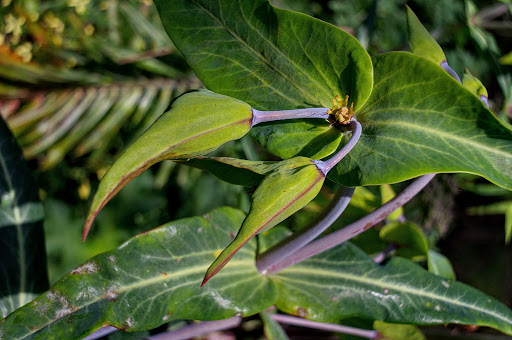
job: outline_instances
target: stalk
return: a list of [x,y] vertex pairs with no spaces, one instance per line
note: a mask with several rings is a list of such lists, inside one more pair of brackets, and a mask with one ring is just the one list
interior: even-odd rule
[[267,274],[271,274],[279,271],[289,266],[302,261],[308,258],[325,251],[346,241],[367,230],[384,219],[395,210],[406,203],[427,185],[435,176],[435,174],[428,174],[418,178],[397,196],[361,219],[343,228],[305,246],[296,252],[267,268]]
[[306,244],[310,242],[324,231],[338,219],[348,205],[356,188],[350,188],[341,186],[338,190],[329,207],[313,222],[299,231],[270,248],[258,256],[256,264],[259,271],[264,274],[267,269],[277,262],[295,252]]
[[297,326],[306,327],[316,329],[329,331],[357,336],[369,339],[377,339],[379,335],[378,331],[372,330],[368,330],[362,329],[346,326],[330,323],[318,322],[312,321],[298,317],[280,314],[270,314],[271,318],[278,322]]
[[296,119],[311,118],[328,119],[330,115],[326,112],[330,109],[326,108],[306,108],[304,109],[283,110],[275,111],[263,111],[252,109],[253,113],[253,118],[251,127],[261,123],[281,120]]

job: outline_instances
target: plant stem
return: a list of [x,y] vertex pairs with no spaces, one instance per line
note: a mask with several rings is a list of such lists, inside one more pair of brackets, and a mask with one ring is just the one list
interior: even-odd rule
[[384,219],[395,210],[406,203],[427,185],[435,176],[435,174],[428,174],[418,178],[398,195],[388,202],[356,222],[350,224],[343,228],[305,246],[289,256],[267,268],[267,274],[271,274],[279,271],[289,266],[302,261],[308,258],[325,251],[367,230]]
[[284,110],[276,111],[260,111],[252,108],[253,114],[252,127],[256,125],[261,123],[274,121],[291,119],[312,118],[316,118],[325,119],[329,118],[329,114],[327,112],[328,108],[307,108],[303,109]]
[[387,257],[389,254],[395,250],[396,250],[396,246],[393,244],[389,244],[385,249],[376,255],[374,256],[373,260],[374,262],[379,264],[383,262]]
[[152,336],[146,338],[146,340],[167,340],[165,339],[181,340],[193,338],[209,333],[217,331],[225,330],[237,327],[242,321],[242,316],[234,316],[227,319],[211,321],[205,321],[194,324],[189,325],[174,331],[166,332],[162,333]]
[[256,263],[257,268],[261,273],[265,273],[265,270],[275,263],[295,252],[306,244],[310,242],[336,221],[348,205],[353,195],[355,188],[350,188],[341,186],[338,190],[335,195],[328,208],[313,222],[267,250],[258,256]]
[[348,127],[352,130],[352,135],[350,139],[347,144],[345,144],[341,150],[337,152],[334,156],[329,159],[325,161],[314,161],[317,166],[325,175],[345,157],[352,149],[356,145],[360,138],[362,132],[362,128],[360,123],[353,117]]
[[353,335],[370,339],[377,339],[379,332],[372,330],[367,330],[346,326],[330,323],[317,322],[308,320],[298,317],[280,314],[270,314],[271,318],[278,322],[282,323],[311,328],[335,332],[340,333]]
[[106,326],[104,327],[99,329],[95,331],[95,332],[84,338],[81,340],[95,340],[106,336],[114,332],[118,331],[118,329],[112,326]]
[[461,80],[457,73],[448,65],[447,61],[442,61],[440,65],[446,72],[460,83],[461,83]]

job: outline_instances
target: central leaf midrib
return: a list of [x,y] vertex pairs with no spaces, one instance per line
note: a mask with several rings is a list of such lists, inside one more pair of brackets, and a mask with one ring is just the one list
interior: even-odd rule
[[[190,0],[215,21],[218,25],[222,27],[232,36],[238,41],[249,51],[259,59],[265,64],[274,72],[278,74],[282,77],[291,85],[306,97],[316,103],[319,99],[311,95],[310,92],[306,91],[300,86],[293,81],[284,73],[277,67],[271,63],[266,59],[259,53],[244,41],[238,34],[233,31],[211,12],[204,7],[195,0]],[[299,67],[276,47],[272,43],[265,39],[262,39],[266,42],[275,50],[277,50],[287,62],[293,66],[298,70],[311,81],[316,83],[319,88],[326,90],[321,84],[318,84],[316,80],[312,78]],[[285,98],[288,96],[281,94]]]

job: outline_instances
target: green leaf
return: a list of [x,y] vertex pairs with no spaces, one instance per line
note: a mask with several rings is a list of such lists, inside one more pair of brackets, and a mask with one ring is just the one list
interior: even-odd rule
[[280,167],[265,177],[254,193],[251,208],[238,233],[235,238],[222,252],[207,270],[203,284],[221,270],[235,253],[246,243],[257,234],[270,229],[303,207],[316,197],[322,186],[325,176],[318,168],[314,161],[303,157],[297,157],[278,163]]
[[412,53],[430,60],[438,65],[439,65],[444,61],[446,61],[446,57],[442,49],[436,41],[425,28],[411,9],[406,5],[407,17],[407,24],[409,41],[409,45]]
[[479,79],[472,75],[470,71],[466,68],[463,78],[462,83],[464,87],[479,98],[483,97],[488,98],[488,93],[485,87]]
[[[210,90],[242,100],[259,110],[276,110],[312,107],[331,107],[335,95],[349,95],[355,109],[360,108],[369,97],[372,87],[373,68],[368,54],[355,38],[336,27],[303,14],[273,7],[267,0],[257,0],[249,3],[238,0],[178,0],[170,1],[156,0],[156,4],[166,31],[197,75]],[[341,137],[336,129],[330,129],[326,123],[309,120],[280,122],[258,125],[251,130],[251,135],[271,152],[285,159],[298,155],[317,159],[327,156],[336,150]]]
[[426,340],[425,336],[421,332],[417,327],[411,325],[395,324],[387,323],[379,321],[374,321],[374,329],[379,331],[380,335],[379,339],[388,340]]
[[448,258],[441,254],[433,250],[429,250],[428,255],[428,268],[429,272],[449,280],[455,280],[456,278],[455,273],[451,264]]
[[240,211],[230,208],[220,208],[201,217],[193,217],[175,221],[131,239],[116,249],[96,256],[72,271],[61,279],[47,292],[31,303],[13,313],[0,324],[0,334],[6,339],[79,339],[108,324],[127,331],[147,330],[175,319],[212,320],[223,319],[239,314],[246,316],[260,312],[271,305],[276,299],[275,285],[267,278],[258,273],[254,260],[257,242],[251,242],[235,256],[225,270],[203,288],[199,287],[205,269],[215,256],[231,239],[231,235],[241,223],[244,217]]
[[289,340],[289,339],[286,333],[279,323],[270,317],[270,313],[265,311],[260,313],[261,318],[263,322],[265,338],[268,340]]
[[29,302],[49,287],[46,266],[46,257],[43,226],[44,214],[44,208],[39,199],[38,189],[34,182],[22,156],[22,151],[4,121],[0,117],[0,258],[0,318],[4,318],[13,311]]
[[231,140],[239,139],[249,131],[252,121],[252,110],[250,106],[238,100],[204,90],[200,90],[180,96],[172,105],[170,110],[162,115],[147,131],[130,146],[112,166],[102,179],[91,204],[90,210],[84,227],[83,238],[85,238],[96,216],[106,203],[130,181],[155,163],[167,159],[184,159],[205,154],[216,149],[223,144]]
[[512,51],[504,55],[499,59],[499,62],[504,65],[512,65]]
[[[391,185],[387,184],[384,184],[380,186],[381,199],[381,203],[382,205],[386,203],[395,197],[396,195]],[[389,220],[398,220],[404,215],[404,211],[403,206],[401,206],[397,209],[386,218]]]
[[425,325],[453,323],[475,325],[492,327],[510,335],[512,334],[512,311],[498,301],[471,287],[459,282],[448,281],[430,273],[407,259],[396,257],[382,266],[377,265],[361,250],[349,243],[345,243],[328,251],[285,269],[270,276],[278,286],[278,299],[275,306],[285,312],[318,321],[329,322],[337,322],[348,317],[358,317],[395,323]]
[[467,172],[479,175],[508,190],[512,188],[512,132],[485,107],[483,103],[435,64],[423,58],[404,52],[391,52],[374,57],[375,77],[374,91],[366,104],[356,115],[363,128],[362,136],[356,146],[329,174],[329,178],[347,186],[367,185],[398,182],[427,173],[444,172]]
[[392,222],[383,227],[380,231],[380,237],[385,241],[393,244],[397,246],[396,255],[401,256],[416,261],[425,260],[428,256],[429,249],[428,247],[428,243],[420,228],[414,224],[409,222],[401,223],[403,222]]
[[182,164],[205,170],[222,180],[232,184],[252,187],[258,185],[264,177],[276,168],[279,167],[279,163],[272,161],[253,161],[224,157],[198,157],[184,161],[177,161]]

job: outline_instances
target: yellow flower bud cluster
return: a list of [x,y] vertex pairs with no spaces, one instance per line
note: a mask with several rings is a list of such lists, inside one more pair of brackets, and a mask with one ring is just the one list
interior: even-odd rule
[[349,108],[348,103],[349,95],[345,95],[345,99],[341,99],[340,96],[336,95],[335,99],[332,100],[333,104],[332,109],[327,111],[330,116],[329,120],[333,124],[337,123],[343,125],[347,125],[350,123],[354,113],[353,108],[353,104],[352,102]]

